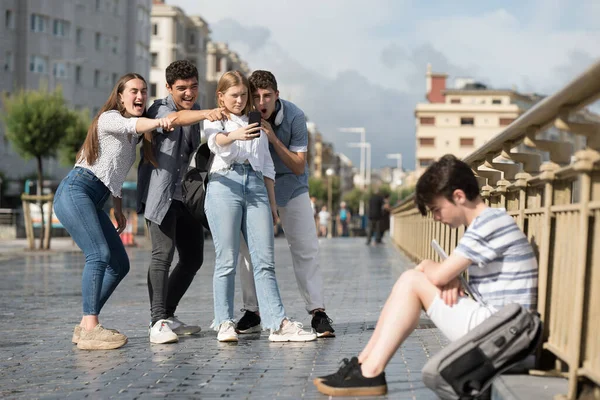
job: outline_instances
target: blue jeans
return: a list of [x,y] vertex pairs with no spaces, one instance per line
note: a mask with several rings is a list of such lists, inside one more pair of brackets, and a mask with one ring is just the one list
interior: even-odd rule
[[54,208],[55,214],[85,255],[85,263],[82,280],[83,315],[98,315],[103,306],[119,283],[127,274],[130,268],[129,260],[124,247],[116,230],[109,217],[102,209],[110,194],[108,189],[91,171],[76,166],[63,180],[57,189],[54,199]]
[[240,230],[248,246],[252,263],[263,328],[277,330],[285,317],[285,313],[276,279],[274,265],[274,244],[273,223],[267,191],[261,173],[253,170],[250,164],[233,164],[228,170],[211,173],[206,195],[205,209],[212,235],[216,253],[215,269],[213,278],[214,310],[215,315],[213,326],[216,330],[221,323],[233,319],[236,266],[240,247]]

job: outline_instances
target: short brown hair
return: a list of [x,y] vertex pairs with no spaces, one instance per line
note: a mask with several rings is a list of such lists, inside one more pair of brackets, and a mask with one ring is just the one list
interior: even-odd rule
[[427,211],[426,207],[432,204],[435,198],[442,196],[453,203],[453,194],[455,190],[459,189],[464,192],[468,200],[472,201],[478,197],[480,192],[477,180],[470,166],[453,155],[447,154],[437,161],[430,165],[417,182],[415,194],[415,202],[421,214],[426,215]]
[[252,91],[255,91],[257,89],[271,89],[274,91],[278,91],[278,87],[277,82],[275,76],[271,72],[264,70],[255,70],[249,78],[249,81],[252,86]]

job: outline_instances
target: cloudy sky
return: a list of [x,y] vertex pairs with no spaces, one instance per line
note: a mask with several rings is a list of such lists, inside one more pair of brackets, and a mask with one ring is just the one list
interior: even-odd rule
[[306,0],[298,1],[264,0],[258,2],[235,0],[165,0],[168,4],[180,6],[187,14],[202,16],[210,25],[213,40],[226,42],[254,69],[269,69],[277,76],[281,96],[298,104],[318,126],[327,141],[333,142],[337,152],[345,153],[358,166],[359,150],[346,144],[359,139],[358,135],[338,132],[338,126],[365,126],[372,149],[373,168],[395,164],[395,160],[386,159],[386,153],[404,153],[404,168],[414,169],[415,134],[414,105],[424,99],[426,64],[431,63],[434,71],[449,73],[451,87],[454,77],[472,77],[496,88],[516,87],[519,91],[551,94],[600,57],[600,0],[473,0],[453,1],[435,0],[424,2],[404,0]]

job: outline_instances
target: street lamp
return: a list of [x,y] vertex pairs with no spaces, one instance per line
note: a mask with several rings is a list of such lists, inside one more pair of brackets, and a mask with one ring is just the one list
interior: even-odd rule
[[332,182],[333,176],[336,172],[331,168],[326,169],[326,173],[328,184],[328,207],[330,215],[330,217],[328,221],[328,233],[327,237],[330,238],[332,237],[332,220],[333,216],[332,199]]
[[[366,189],[366,182],[367,180],[365,174],[365,159],[366,147],[361,147],[360,169],[360,173],[362,189]],[[366,131],[364,127],[351,127],[347,128],[339,128],[339,131],[343,132],[352,133],[361,133],[361,143],[365,143],[366,139]]]
[[359,143],[348,143],[349,148],[350,147],[360,147],[365,149],[366,156],[367,160],[366,165],[366,176],[364,180],[363,188],[369,187],[371,183],[371,146],[370,142],[361,142]]
[[[396,159],[397,161],[398,179],[401,183],[402,172],[402,153],[392,153],[390,154],[386,154],[387,159]],[[393,171],[392,174],[392,181],[394,177]]]

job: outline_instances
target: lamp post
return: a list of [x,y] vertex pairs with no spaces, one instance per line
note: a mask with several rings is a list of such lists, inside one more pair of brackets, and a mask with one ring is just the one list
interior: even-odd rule
[[330,217],[328,221],[328,233],[327,237],[330,238],[332,237],[332,220],[333,216],[332,199],[332,184],[333,176],[336,172],[331,168],[327,168],[326,173],[328,184],[328,207],[330,215]]
[[[398,180],[401,181],[402,173],[402,153],[393,153],[389,154],[385,154],[388,159],[395,159],[397,160]],[[393,172],[392,175],[392,181],[394,177],[394,176]]]
[[[366,147],[362,146],[355,146],[357,147],[361,147],[361,153],[359,174],[360,174],[361,184],[363,191],[366,187],[366,183],[367,181],[365,173],[366,172],[365,167],[365,163]],[[366,139],[366,131],[364,127],[351,127],[347,128],[339,128],[339,131],[343,132],[352,133],[361,133],[361,143],[365,143]]]
[[369,187],[371,183],[371,146],[370,142],[361,142],[357,143],[348,143],[348,147],[360,147],[364,149],[366,154],[366,168],[363,189]]

